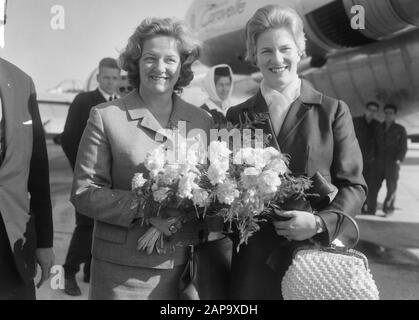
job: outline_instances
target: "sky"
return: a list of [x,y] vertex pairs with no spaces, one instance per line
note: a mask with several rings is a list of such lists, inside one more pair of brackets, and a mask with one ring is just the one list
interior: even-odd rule
[[[13,63],[30,75],[34,80],[38,93],[43,92],[55,86],[64,80],[71,79],[84,83],[101,58],[109,56],[116,58],[127,43],[128,38],[143,19],[150,16],[159,17],[175,17],[183,19],[193,0],[9,0],[7,10],[7,22],[5,30],[5,48],[0,48],[0,57]],[[53,7],[59,5],[58,10],[51,12]]]

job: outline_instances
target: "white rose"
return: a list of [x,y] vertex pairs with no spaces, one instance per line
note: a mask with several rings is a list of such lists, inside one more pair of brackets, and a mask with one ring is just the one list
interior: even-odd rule
[[228,162],[229,156],[231,153],[225,141],[212,141],[209,146],[208,151],[208,156],[211,163],[214,162],[221,162],[223,163]]
[[263,155],[265,163],[269,163],[272,160],[281,156],[280,152],[278,150],[272,147],[268,147],[263,149]]
[[178,165],[174,165],[172,164],[170,165],[166,165],[164,168],[164,169],[163,173],[160,174],[159,179],[162,183],[169,185],[171,184],[179,178],[180,174],[180,169]]
[[225,163],[215,162],[209,166],[207,175],[212,185],[215,185],[219,183],[223,183],[223,182],[226,178],[228,167],[228,163],[227,165],[227,169]]
[[192,197],[192,190],[198,188],[198,186],[194,181],[197,175],[193,174],[189,174],[184,176],[183,176],[179,179],[178,190],[178,194],[180,198],[186,198],[191,199]]
[[258,186],[260,191],[264,194],[272,194],[276,192],[278,188],[281,184],[281,180],[278,175],[278,173],[272,170],[267,170],[263,172],[262,172],[260,176],[258,178],[259,185]]
[[226,183],[219,184],[216,189],[216,195],[219,202],[224,204],[231,205],[235,199],[239,197],[240,193],[237,189],[237,185],[233,182],[229,180],[228,180],[224,182]]
[[254,149],[249,147],[247,148],[243,148],[238,151],[235,155],[233,160],[235,164],[241,164],[254,165]]
[[245,170],[243,172],[244,175],[249,176],[257,176],[262,172],[261,169],[254,167],[247,167],[249,168],[245,168]]
[[204,207],[208,204],[209,200],[209,194],[206,190],[201,188],[197,188],[192,191],[192,200],[194,204],[195,205],[199,207]]
[[165,157],[166,155],[164,149],[161,147],[159,147],[148,153],[144,161],[144,164],[146,168],[150,171],[156,172],[163,169],[165,162]]
[[271,170],[276,172],[281,175],[282,175],[289,171],[287,166],[285,162],[281,159],[275,158],[269,162],[265,168],[267,170]]
[[147,181],[148,180],[143,177],[143,173],[136,173],[133,178],[132,181],[132,190],[135,191],[139,189],[144,186],[144,185]]
[[200,162],[199,156],[198,152],[189,150],[187,154],[186,160],[185,158],[180,164],[179,173],[182,174],[187,174],[188,172],[192,172],[199,173],[199,171],[197,168],[197,166]]
[[253,160],[254,164],[253,165],[257,168],[264,168],[266,164],[265,158],[264,149],[259,148],[255,148],[253,151]]

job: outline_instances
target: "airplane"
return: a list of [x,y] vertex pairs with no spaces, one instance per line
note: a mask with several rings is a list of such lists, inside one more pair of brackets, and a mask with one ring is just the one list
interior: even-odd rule
[[52,139],[62,132],[63,130],[68,111],[68,109],[76,94],[77,93],[71,92],[62,92],[58,93],[44,93],[38,94],[37,98],[41,120],[44,128],[45,135],[47,139]]
[[[245,51],[245,24],[259,7],[269,4],[279,4],[294,8],[303,19],[307,42],[307,55],[299,64],[299,75],[307,80],[318,90],[328,95],[345,101],[349,106],[353,116],[362,114],[366,102],[372,100],[378,101],[382,105],[393,101],[399,108],[398,121],[406,127],[407,132],[411,135],[419,133],[419,6],[416,0],[259,0],[195,0],[187,12],[185,21],[194,34],[203,43],[203,52],[200,61],[207,66],[223,63],[229,64],[237,75],[246,75],[254,81],[247,82],[245,96],[251,96],[257,89],[262,76],[257,69],[244,61]],[[353,23],[361,20],[364,16],[365,25],[354,24],[357,28],[353,28]]]
[[[419,9],[416,0],[194,0],[187,11],[184,20],[194,34],[203,43],[203,50],[199,62],[194,65],[195,78],[189,87],[184,90],[182,97],[189,102],[198,106],[205,101],[206,95],[202,88],[201,82],[208,68],[214,64],[226,63],[231,66],[235,74],[233,78],[234,84],[233,101],[242,102],[256,92],[262,79],[259,70],[244,61],[245,49],[245,40],[244,29],[247,21],[257,9],[267,4],[278,4],[293,7],[303,18],[307,40],[307,56],[300,62],[299,69],[300,76],[311,82],[314,87],[328,95],[345,101],[354,116],[362,114],[366,101],[375,100],[382,104],[392,102],[399,106],[398,121],[405,126],[410,137],[419,139]],[[68,107],[71,102],[70,98],[65,98],[58,111],[53,111],[53,101],[44,100],[40,106],[42,119],[50,136],[62,132]],[[365,29],[355,29],[350,26],[355,16],[352,10],[362,5],[365,15]],[[97,70],[93,70],[83,86],[82,90],[93,90],[97,85],[95,77]]]

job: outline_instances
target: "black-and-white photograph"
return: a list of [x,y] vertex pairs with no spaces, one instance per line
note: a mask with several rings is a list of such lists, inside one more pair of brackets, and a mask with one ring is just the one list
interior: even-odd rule
[[[266,300],[419,300],[419,2],[414,0],[0,0],[0,300],[160,300],[159,314],[195,317],[202,315],[261,315]],[[204,300],[207,305],[187,304],[191,300]]]

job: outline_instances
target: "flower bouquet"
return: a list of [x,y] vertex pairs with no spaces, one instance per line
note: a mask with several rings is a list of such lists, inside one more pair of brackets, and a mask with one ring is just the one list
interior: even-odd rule
[[[152,218],[159,217],[169,219],[171,226],[171,232],[175,232],[181,223],[188,221],[194,218],[194,214],[190,209],[195,203],[193,198],[198,196],[197,183],[200,173],[197,167],[198,160],[193,153],[189,154],[184,163],[178,163],[170,161],[173,155],[167,149],[164,144],[157,148],[148,154],[144,162],[144,166],[148,171],[146,174],[142,173],[136,173],[132,180],[132,190],[137,196],[140,208],[144,214],[141,223],[149,225]],[[151,226],[148,230],[138,241],[138,250],[146,250],[150,254],[155,246],[157,253],[165,253],[164,238],[164,234],[158,228]]]
[[[181,161],[173,161],[173,154],[162,145],[148,154],[144,162],[147,173],[136,173],[132,180],[132,191],[136,194],[140,208],[144,214],[141,224],[151,225],[150,221],[155,217],[168,218],[171,225],[170,232],[175,233],[184,223],[197,219],[204,219],[209,213],[215,217],[219,210],[231,204],[238,195],[235,184],[230,181],[225,181],[229,166],[229,156],[231,152],[222,142],[214,142],[210,144],[208,154],[202,154],[202,150],[193,147],[186,151],[186,157]],[[137,250],[146,250],[150,254],[154,247],[158,253],[165,253],[164,238],[164,233],[152,225],[138,241]],[[175,245],[189,245],[188,240],[175,243]],[[212,164],[207,164],[205,160],[207,156]]]
[[237,249],[239,250],[241,244],[246,243],[251,236],[260,229],[260,222],[272,219],[274,220],[280,218],[272,211],[275,209],[284,209],[289,202],[305,201],[308,191],[311,187],[311,183],[310,179],[304,176],[294,177],[288,169],[288,158],[277,150],[272,147],[262,148],[254,148],[250,147],[240,149],[233,155],[228,177],[224,183],[235,186],[237,195],[227,208],[221,209],[219,213],[229,225],[238,231],[240,240]]
[[[132,189],[137,195],[144,214],[143,222],[159,215],[161,209],[173,208],[178,214],[170,218],[175,230],[179,229],[183,222],[193,219],[202,219],[216,216],[221,217],[230,230],[237,230],[240,239],[237,249],[260,229],[260,222],[278,218],[273,209],[288,209],[290,204],[305,203],[312,184],[310,178],[303,176],[293,176],[288,167],[290,158],[272,147],[268,146],[270,137],[265,135],[259,136],[254,132],[257,126],[266,119],[256,116],[251,118],[245,115],[245,120],[240,123],[238,129],[242,132],[246,129],[250,129],[251,134],[243,134],[243,143],[245,147],[236,148],[225,141],[212,140],[204,157],[192,148],[186,151],[187,156],[184,162],[170,162],[165,147],[160,147],[148,154],[144,163],[148,173],[147,179],[143,173],[136,173],[132,181]],[[164,252],[164,234],[155,227],[151,227],[138,241],[138,249],[151,251],[155,242],[157,252]]]
[[[247,244],[249,238],[260,229],[260,223],[265,221],[285,219],[275,214],[274,210],[304,209],[308,202],[308,198],[317,196],[310,192],[312,185],[311,179],[303,175],[295,176],[289,171],[289,156],[270,146],[272,137],[258,128],[262,127],[267,120],[266,114],[244,113],[239,123],[235,128],[239,130],[242,138],[243,146],[239,148],[230,143],[228,148],[234,151],[230,155],[228,169],[224,175],[224,180],[219,182],[225,187],[234,186],[235,192],[234,200],[229,202],[228,206],[219,210],[218,215],[222,216],[230,231],[233,230],[238,233],[239,239],[238,250],[243,243]],[[227,124],[227,129],[231,130],[231,124]],[[223,150],[223,154],[228,153]]]

